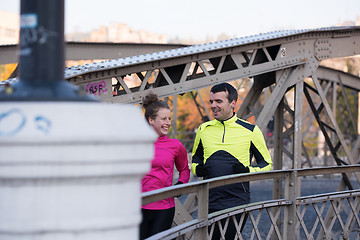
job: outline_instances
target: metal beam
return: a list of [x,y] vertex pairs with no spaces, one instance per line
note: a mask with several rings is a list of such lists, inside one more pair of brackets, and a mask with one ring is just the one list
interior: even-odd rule
[[[188,46],[187,45],[181,44],[162,44],[140,43],[114,43],[80,42],[67,42],[65,46],[65,60],[104,60],[121,58],[152,53],[156,52],[169,50]],[[5,64],[14,63],[18,63],[18,47],[17,43],[12,45],[0,45],[0,65]]]

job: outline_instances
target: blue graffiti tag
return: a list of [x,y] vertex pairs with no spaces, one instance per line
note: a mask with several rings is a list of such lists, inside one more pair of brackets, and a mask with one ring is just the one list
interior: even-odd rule
[[34,120],[37,128],[38,130],[42,131],[47,134],[48,133],[51,126],[51,121],[48,119],[42,116],[36,116]]
[[26,118],[22,111],[18,109],[13,109],[6,112],[0,113],[0,137],[3,136],[12,136],[18,133],[24,126],[26,122]]

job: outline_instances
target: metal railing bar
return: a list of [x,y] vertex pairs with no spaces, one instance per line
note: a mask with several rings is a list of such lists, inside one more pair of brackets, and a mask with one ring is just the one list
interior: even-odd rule
[[299,169],[295,169],[298,173],[298,177],[306,176],[321,175],[327,174],[344,173],[359,172],[360,170],[360,164],[357,164],[355,165],[338,166],[334,167],[317,168]]
[[223,227],[222,226],[221,222],[219,221],[214,224],[217,224],[218,226],[218,228],[220,232],[221,238],[224,238],[225,240],[225,234],[228,226],[229,220],[229,218],[227,218]]
[[309,239],[310,234],[309,233],[305,223],[303,219],[304,216],[306,212],[309,205],[305,205],[302,211],[300,213],[300,207],[297,208],[296,214],[298,219],[297,224],[298,225],[295,227],[299,227],[299,230],[301,226],[307,238]]
[[274,171],[261,172],[253,173],[239,174],[235,174],[206,180],[204,181],[209,181],[209,188],[214,188],[220,186],[231,184],[235,183],[261,180],[272,179],[284,178],[291,170],[272,170]]
[[143,193],[142,194],[143,205],[154,202],[171,197],[195,192],[197,191],[197,187],[204,184],[209,184],[209,188],[212,188],[229,184],[241,182],[253,181],[271,179],[284,178],[288,174],[293,171],[298,171],[298,177],[304,176],[319,175],[341,173],[360,172],[360,164],[355,165],[340,166],[321,168],[300,169],[290,170],[274,170],[266,172],[251,173],[243,174],[237,174],[220,177],[206,180],[189,183],[182,185],[178,185],[170,187]]
[[[291,199],[280,199],[258,202],[227,209],[209,214],[206,213],[206,217],[196,219],[179,225],[163,232],[157,234],[147,239],[171,239],[191,234],[191,239],[201,236],[208,237],[212,235],[212,231],[215,224],[220,224],[220,220],[226,219],[223,226],[220,227],[221,236],[225,234],[229,222],[237,215],[244,215],[248,212],[253,226],[252,233],[252,238],[260,237],[260,230],[258,225],[261,218],[265,218],[264,209],[266,210],[272,223],[270,228],[267,232],[267,240],[276,235],[280,239],[286,239],[289,235],[282,236],[281,230],[276,225],[282,210],[296,203],[296,215],[297,216],[296,227],[299,231],[303,231],[307,238],[315,238],[319,226],[327,237],[333,234],[333,224],[326,226],[322,215],[329,200],[336,215],[333,220],[338,220],[342,229],[342,234],[346,235],[351,223],[359,222],[358,210],[359,204],[360,189],[344,191],[327,193],[301,197],[296,198],[296,202]],[[307,176],[344,173],[348,173],[360,171],[360,164],[353,165],[319,168],[284,170],[280,170],[258,173],[238,174],[226,176],[179,185],[148,192],[142,194],[143,205],[149,203],[181,194],[194,193],[198,194],[211,188],[240,182],[282,178],[287,180],[292,174],[298,177]],[[350,212],[352,216],[349,215],[345,224],[340,217],[340,205],[337,207],[333,204],[338,201],[343,202],[346,198],[350,205]],[[309,206],[312,206],[317,216],[315,223],[312,226],[311,232],[309,232],[303,218]],[[272,207],[278,210],[275,216],[269,212]],[[239,230],[240,225],[236,228],[240,234],[239,238],[243,239]],[[320,210],[316,204],[322,202]],[[256,219],[253,215],[258,210]],[[206,229],[210,226],[210,232]],[[238,225],[237,221],[233,224]],[[303,210],[300,209],[303,205]]]
[[252,240],[255,236],[255,234],[258,239],[261,239],[261,235],[258,227],[259,222],[263,212],[263,209],[259,209],[259,214],[258,212],[257,216],[255,220],[253,213],[252,215],[252,211],[250,212],[249,213],[249,217],[253,225],[253,229],[252,231],[251,238]]
[[360,196],[360,190],[351,190],[349,191],[345,191],[329,193],[324,194],[314,195],[302,197],[297,198],[297,205],[304,204],[312,204],[312,203],[328,201],[334,199],[344,198],[355,197]]
[[272,212],[272,211],[269,210],[269,208],[266,208],[266,210],[269,216],[271,223],[271,225],[266,239],[268,240],[271,239],[272,236],[274,231],[275,231],[276,237],[280,240],[282,240],[282,237],[279,229],[277,223],[277,221],[279,217],[281,212],[281,208],[277,208],[276,210],[275,217]]
[[219,221],[223,219],[231,216],[240,214],[256,210],[267,208],[277,207],[281,206],[292,205],[291,201],[287,201],[287,200],[282,199],[280,200],[275,200],[260,202],[247,204],[247,205],[238,206],[233,208],[230,208],[216,212],[209,214],[209,224],[213,223],[214,222]]
[[[335,214],[334,221],[335,219],[334,223],[336,220],[337,219],[339,221],[341,228],[344,232],[345,228],[345,224],[343,222],[340,213],[341,215],[342,206],[344,202],[343,200],[344,200],[343,198],[342,201],[338,202],[333,201],[335,200],[330,201],[333,211],[334,209]],[[332,229],[332,226],[334,225],[330,225],[329,228],[330,229]],[[338,206],[335,205],[338,203]]]
[[[268,209],[268,208],[288,205],[292,203],[285,200],[274,200],[276,201],[256,203],[258,204],[251,204],[243,206],[225,210],[209,214],[209,220],[208,222],[204,221],[194,220],[177,226],[168,230],[155,235],[154,235],[146,240],[165,239],[172,239],[175,237],[181,236],[188,232],[193,231],[201,227],[208,226],[219,221],[224,218],[228,218],[236,214],[248,212],[256,210],[260,210],[264,208]],[[304,231],[305,231],[305,235],[309,237],[313,237],[313,230],[311,234],[308,232],[304,223],[302,219],[305,209],[303,214],[298,215],[299,219]],[[323,213],[323,209],[319,211],[315,206],[315,211],[319,214]],[[241,208],[234,212],[228,212],[236,208]],[[344,194],[334,194],[334,196],[338,195],[339,196]],[[321,224],[322,228],[325,225]],[[328,230],[324,228],[325,232]],[[249,205],[254,205],[250,207]],[[212,218],[210,215],[213,215]]]
[[[330,230],[334,228],[333,227],[337,219],[336,214],[337,214],[335,211],[335,216],[333,211],[334,209],[334,205],[333,207],[328,209],[327,215],[324,217],[330,218],[327,216],[331,216],[331,221],[327,220],[329,219],[324,219],[329,221],[327,221],[328,223],[328,227],[329,231],[332,231]],[[332,200],[330,202],[332,206],[334,202],[338,200]],[[323,231],[322,233],[321,231],[321,236],[323,233],[324,232],[325,233],[325,231]],[[326,234],[329,234],[329,232],[327,233]]]
[[193,182],[191,183],[183,184],[165,188],[160,189],[142,193],[141,195],[142,197],[142,205],[148,204],[154,202],[175,196],[182,195],[190,193],[197,192],[197,190],[199,186],[205,184],[202,181],[200,185],[199,182]]
[[209,184],[209,188],[212,188],[229,184],[241,182],[253,181],[271,179],[284,178],[291,170],[272,170],[274,171],[252,173],[242,174],[235,174],[206,180],[198,181],[180,185],[173,186],[169,187],[142,193],[142,205],[154,202],[175,196],[187,194],[197,192],[197,189],[199,186]]
[[146,238],[146,240],[165,239],[172,239],[179,236],[183,235],[188,232],[193,231],[198,228],[206,226],[208,224],[204,221],[200,221],[197,219],[193,219],[195,220],[190,221],[174,227],[167,230],[154,235],[148,238]]
[[323,202],[321,206],[321,209],[319,210],[317,205],[315,204],[317,203],[312,203],[312,205],[315,211],[317,216],[319,216],[316,219],[311,232],[312,237],[316,231],[317,227],[320,221],[320,226],[325,233],[326,234],[328,234],[328,229],[327,229],[324,221],[322,217],[322,214],[324,210],[326,204],[325,203],[327,202]]
[[242,239],[241,232],[241,227],[244,221],[245,215],[243,215],[242,214],[241,219],[240,218],[238,223],[237,220],[235,216],[232,216],[232,219],[234,223],[236,230],[236,236],[240,238],[241,239]]
[[[350,210],[351,208],[351,213],[349,213],[348,218],[346,222],[346,229],[349,229],[351,224],[355,224],[355,221],[359,227],[360,225],[360,220],[358,214],[359,212],[360,211],[355,209],[359,209],[360,205],[358,207],[358,205],[360,202],[360,198],[355,198],[354,201],[352,201],[348,198],[347,200],[349,204]],[[354,206],[355,204],[355,208]]]

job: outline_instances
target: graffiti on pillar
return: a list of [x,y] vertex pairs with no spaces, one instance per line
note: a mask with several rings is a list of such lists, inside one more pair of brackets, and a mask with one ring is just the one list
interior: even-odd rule
[[1,112],[0,115],[0,136],[13,136],[17,134],[18,132],[22,130],[26,123],[26,118],[23,112],[19,109],[12,109],[10,110],[5,112]]
[[109,90],[106,87],[106,83],[104,80],[98,83],[88,83],[86,87],[87,92],[90,94],[97,95],[101,96],[102,93],[105,93]]
[[34,119],[35,124],[37,129],[40,131],[44,132],[46,135],[49,131],[51,126],[51,121],[45,117],[38,115],[40,116],[36,116]]
[[[23,111],[19,109],[15,108],[4,112],[0,112],[0,137],[7,137],[14,136],[21,132],[25,127],[27,123],[28,123],[27,118]],[[43,116],[40,115],[36,115],[33,120],[33,124],[34,123],[37,130],[45,134],[48,134],[51,128],[51,121],[47,118]],[[35,126],[34,125],[30,123],[31,126]]]

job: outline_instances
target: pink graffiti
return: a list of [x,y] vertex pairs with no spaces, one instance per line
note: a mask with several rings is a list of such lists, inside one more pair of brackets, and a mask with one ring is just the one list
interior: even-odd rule
[[102,91],[103,93],[108,91],[108,89],[106,87],[106,82],[104,80],[98,83],[88,83],[87,87],[86,88],[88,92],[88,93],[96,95],[98,93],[99,97],[100,96]]

